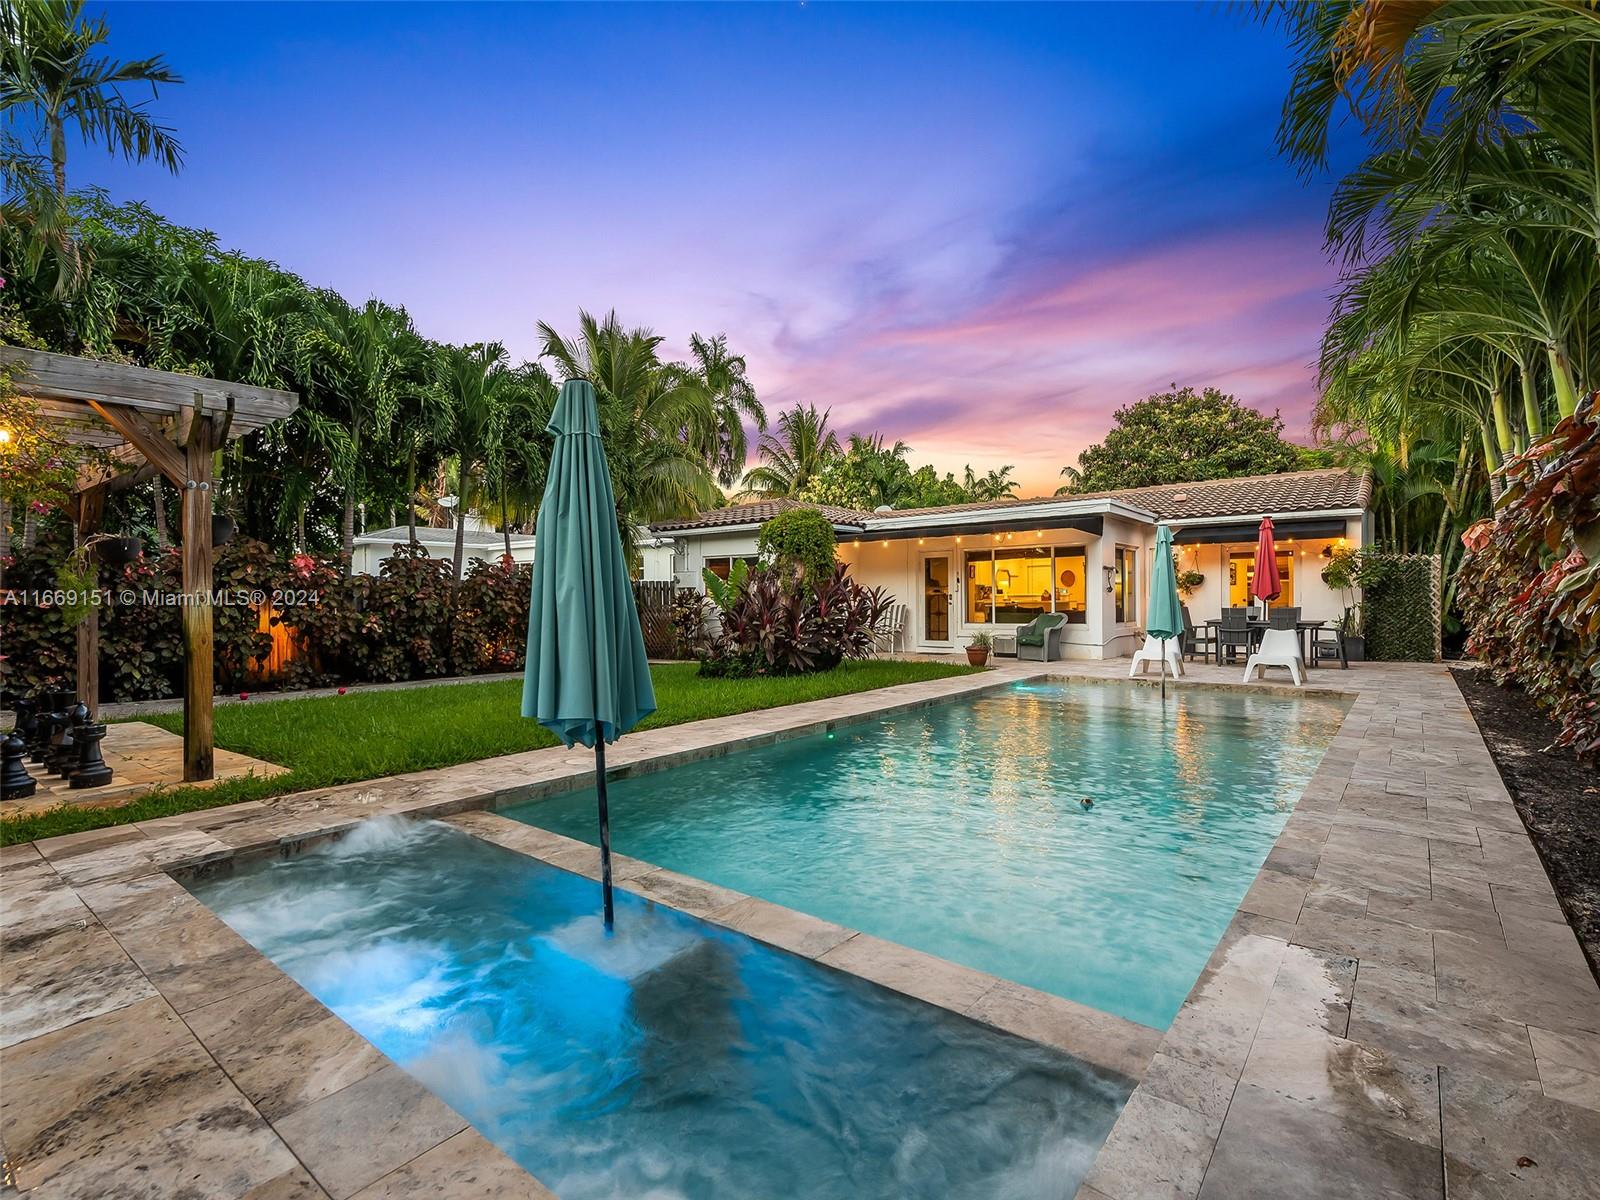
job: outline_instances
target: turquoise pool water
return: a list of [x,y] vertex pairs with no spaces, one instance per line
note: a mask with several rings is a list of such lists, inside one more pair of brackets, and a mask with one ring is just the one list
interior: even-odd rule
[[[1167,1027],[1230,920],[1349,706],[1337,699],[1174,688],[1164,704],[1155,688],[1042,682],[624,780],[609,785],[614,849],[1155,1027]],[[592,789],[507,809],[505,815],[576,838],[597,841]]]
[[1128,1094],[1127,1083],[1101,1077],[1070,1058],[618,892],[615,934],[601,929],[599,885],[439,825],[379,818],[329,847],[302,856],[250,865],[231,877],[189,883],[193,892],[310,991],[566,1200],[838,1200],[842,1197],[971,1200],[1059,1200],[1072,1195]]

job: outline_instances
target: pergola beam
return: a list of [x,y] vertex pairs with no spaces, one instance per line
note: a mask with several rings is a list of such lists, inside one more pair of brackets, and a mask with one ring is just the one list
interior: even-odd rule
[[91,400],[86,402],[103,420],[126,439],[150,464],[154,466],[178,489],[184,489],[190,477],[184,454],[152,426],[139,410],[120,405]]

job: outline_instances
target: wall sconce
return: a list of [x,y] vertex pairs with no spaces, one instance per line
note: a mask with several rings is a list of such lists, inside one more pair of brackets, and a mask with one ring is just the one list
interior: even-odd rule
[[1105,576],[1105,590],[1108,594],[1114,591],[1114,581],[1115,567],[1112,565],[1104,565],[1103,569]]

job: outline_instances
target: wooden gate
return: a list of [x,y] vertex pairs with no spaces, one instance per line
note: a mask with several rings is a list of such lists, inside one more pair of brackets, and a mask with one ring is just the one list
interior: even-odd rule
[[669,581],[635,581],[633,587],[647,653],[651,659],[672,658],[677,657],[676,636],[673,620],[676,585]]

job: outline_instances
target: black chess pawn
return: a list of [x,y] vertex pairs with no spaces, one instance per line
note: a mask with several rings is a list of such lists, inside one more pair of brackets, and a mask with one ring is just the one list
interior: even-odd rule
[[96,787],[110,783],[114,772],[104,761],[99,744],[107,732],[106,724],[84,723],[75,727],[74,736],[76,751],[76,762],[69,776],[69,788],[74,789]]
[[51,730],[47,748],[41,764],[48,774],[60,774],[69,769],[74,760],[73,725],[69,712],[59,711],[51,714]]
[[27,771],[25,763],[25,744],[21,736],[14,730],[0,742],[0,799],[6,800],[27,798],[35,793],[36,781]]

